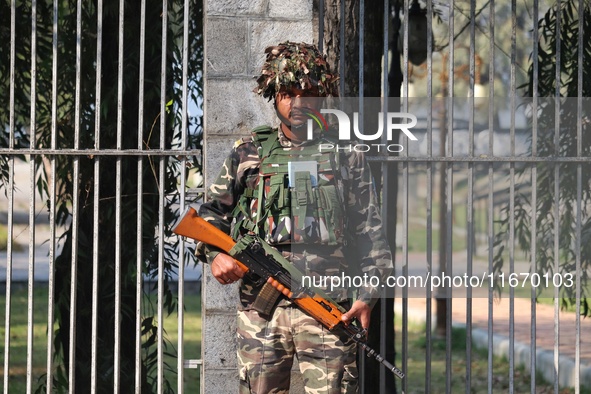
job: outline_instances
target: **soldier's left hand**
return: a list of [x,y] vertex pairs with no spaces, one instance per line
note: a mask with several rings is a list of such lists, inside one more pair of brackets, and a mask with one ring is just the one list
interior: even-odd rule
[[353,303],[353,304],[349,311],[342,315],[342,320],[345,324],[349,324],[353,318],[357,318],[360,323],[362,328],[367,329],[369,328],[371,313],[371,309],[369,305],[362,301],[358,300]]

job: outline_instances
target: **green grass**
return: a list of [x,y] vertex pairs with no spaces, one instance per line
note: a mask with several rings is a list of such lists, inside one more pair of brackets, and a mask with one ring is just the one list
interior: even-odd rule
[[[0,223],[0,251],[6,251],[8,247],[8,229],[5,225]],[[15,240],[13,240],[12,245],[12,252],[16,252],[24,250],[24,246]],[[23,230],[21,229],[17,231],[17,233],[16,237],[18,238],[18,234]]]
[[[184,302],[185,306],[184,319],[184,332],[183,336],[184,344],[184,360],[201,359],[201,296],[190,294],[185,296]],[[183,388],[185,393],[199,393],[200,381],[199,368],[196,369],[184,369],[184,379]],[[164,328],[168,335],[169,340],[173,343],[176,349],[178,341],[178,318],[175,313],[164,320]],[[176,371],[177,357],[165,356],[165,362],[172,366],[175,371],[168,371],[164,374],[176,392],[178,377]]]
[[[13,289],[12,302],[10,371],[9,382],[10,393],[21,393],[26,391],[27,288]],[[409,393],[424,393],[426,376],[425,365],[427,346],[425,336],[425,326],[410,322],[408,329],[408,359],[407,372]],[[33,383],[36,388],[39,378],[45,373],[47,336],[47,288],[38,286],[35,290],[33,365]],[[184,355],[185,359],[201,359],[201,300],[199,295],[189,294],[185,298],[185,316]],[[452,332],[452,369],[451,392],[465,392],[466,378],[466,333],[464,329],[454,328]],[[446,384],[446,348],[445,339],[434,338],[431,343],[431,393],[445,392]],[[471,358],[471,393],[487,393],[488,361],[487,350],[473,348]],[[493,357],[493,393],[508,393],[509,383],[509,361],[503,358]],[[199,393],[199,369],[184,369],[184,393]],[[530,375],[522,368],[516,368],[514,375],[515,393],[530,392]],[[173,314],[165,319],[165,328],[170,342],[176,349],[178,329],[177,316]],[[402,367],[402,341],[401,324],[398,320],[396,324],[397,330],[397,366]],[[553,393],[553,386],[537,377],[537,393]],[[176,393],[177,376],[174,371],[166,371],[165,375]],[[0,353],[4,358],[4,319],[0,328]],[[166,356],[164,361],[176,371],[176,357]],[[5,294],[0,295],[0,314],[4,317],[5,309]],[[560,394],[574,393],[574,389],[561,389]],[[581,394],[591,394],[591,389],[581,388]],[[0,366],[0,374],[4,375],[3,362]],[[2,391],[3,380],[0,380],[0,391]]]
[[[26,393],[27,327],[27,288],[13,288],[12,294],[10,332],[10,356],[9,393]],[[34,392],[39,383],[39,379],[46,373],[47,345],[47,286],[36,286],[34,293],[34,326],[32,382]],[[189,294],[185,296],[184,335],[184,359],[201,359],[201,297],[196,294]],[[0,296],[0,315],[2,319],[0,330],[0,358],[2,362],[0,366],[0,393],[4,390],[4,378],[5,316],[6,297],[4,291]],[[178,334],[178,322],[177,313],[164,318],[164,327],[168,339],[175,350],[169,347],[164,351],[176,354]],[[199,393],[199,369],[184,369],[184,393]],[[164,360],[174,371],[165,370],[165,376],[176,393],[177,377],[176,372],[177,358],[167,354]]]
[[[424,223],[410,223],[408,227],[408,252],[427,252],[427,233],[426,222]],[[452,241],[452,251],[455,252],[466,250],[467,245],[467,241],[465,237],[454,235]],[[439,229],[432,229],[431,233],[432,245],[432,250],[435,255],[438,253],[439,243]],[[401,251],[401,246],[397,248]]]
[[[446,345],[445,338],[437,338],[433,335],[431,343],[431,370],[430,374],[431,384],[429,390],[425,391],[426,373],[426,360],[427,346],[424,325],[410,323],[408,329],[408,363],[406,369],[408,388],[407,394],[427,393],[442,393],[446,391]],[[452,327],[451,366],[451,393],[466,393],[466,369],[467,365],[466,342],[466,329]],[[487,349],[475,349],[473,346],[471,354],[471,393],[488,393],[488,356]],[[509,393],[509,361],[505,358],[493,357],[492,370],[493,393]],[[522,367],[517,367],[514,372],[514,393],[521,393],[530,392],[531,381],[529,373]],[[553,393],[553,386],[536,375],[536,393]],[[402,334],[397,331],[397,366],[402,367]],[[560,394],[567,394],[574,393],[574,389],[565,388],[560,390]],[[591,390],[581,387],[581,394],[590,394]],[[402,326],[397,319],[397,327]]]
[[4,225],[0,224],[0,251],[8,249],[7,248],[7,243],[8,233],[6,228]]
[[[10,334],[10,359],[9,392],[14,393],[26,392],[26,380],[28,321],[27,292],[26,288],[13,289],[11,307]],[[47,340],[47,288],[36,287],[34,291],[35,304],[33,318],[35,323],[33,331],[33,350],[32,381],[34,386],[40,377],[45,373]],[[4,360],[5,336],[5,324],[6,298],[4,293],[0,298],[0,313],[2,320],[0,331],[0,352],[2,360]],[[0,367],[0,373],[4,380],[4,361]],[[3,390],[3,379],[0,386]]]

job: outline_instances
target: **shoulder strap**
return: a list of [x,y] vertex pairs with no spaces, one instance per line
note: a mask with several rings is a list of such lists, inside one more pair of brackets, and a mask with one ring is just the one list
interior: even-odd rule
[[254,128],[251,132],[253,139],[253,141],[257,147],[259,153],[259,157],[262,158],[267,157],[271,151],[274,145],[278,140],[278,135],[276,131],[269,126],[263,125],[265,126],[259,126]]
[[[245,229],[248,231],[258,233],[257,229],[261,216],[261,209],[264,202],[264,180],[260,179],[259,186],[255,189],[246,189],[244,193],[240,196],[239,200],[234,209],[232,215],[235,217],[242,216],[242,219],[237,222],[234,227],[234,233],[232,234],[235,240],[239,238],[241,229]],[[270,153],[274,145],[278,140],[277,132],[269,126],[263,125],[251,129],[252,141],[256,147],[262,165],[263,161]],[[252,220],[250,216],[250,204],[252,199],[258,199],[257,217]]]

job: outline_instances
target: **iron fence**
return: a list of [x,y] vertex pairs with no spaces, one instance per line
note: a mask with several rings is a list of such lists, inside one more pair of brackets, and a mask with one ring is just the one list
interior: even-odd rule
[[[382,77],[380,90],[387,107],[388,97],[402,97],[402,112],[424,112],[417,130],[422,135],[420,148],[401,137],[404,150],[397,156],[377,155],[370,160],[381,165],[382,217],[399,219],[385,222],[390,233],[396,228],[396,273],[407,278],[418,271],[435,276],[443,271],[464,273],[469,277],[495,273],[497,287],[487,286],[484,298],[469,286],[460,299],[449,287],[442,292],[426,286],[420,298],[409,287],[396,291],[398,350],[407,378],[397,385],[405,392],[412,392],[411,378],[418,373],[409,365],[409,326],[417,311],[425,325],[424,392],[454,392],[453,326],[458,322],[453,312],[461,309],[466,331],[463,382],[466,393],[473,391],[474,343],[487,344],[487,392],[497,389],[493,351],[496,347],[498,274],[573,274],[574,332],[561,330],[563,294],[560,286],[552,286],[552,324],[539,322],[538,289],[530,285],[527,294],[517,294],[518,286],[506,286],[508,305],[505,354],[509,362],[507,391],[515,392],[518,363],[523,359],[530,371],[547,370],[555,393],[564,385],[572,385],[577,393],[589,383],[581,334],[587,273],[588,177],[589,154],[584,133],[587,123],[584,71],[584,29],[587,1],[557,3],[566,13],[547,13],[557,4],[490,1],[416,2],[383,3],[381,42]],[[127,342],[133,341],[136,392],[140,392],[144,376],[143,327],[146,273],[143,237],[146,172],[152,171],[158,185],[166,184],[168,163],[178,160],[179,191],[176,201],[180,210],[204,190],[186,188],[187,159],[201,153],[189,147],[189,11],[191,3],[185,1],[180,30],[182,57],[174,59],[182,74],[175,86],[181,94],[180,106],[171,110],[167,93],[172,83],[166,71],[170,69],[168,3],[164,1],[161,25],[159,117],[149,120],[161,130],[170,130],[171,111],[179,113],[178,140],[170,142],[163,131],[155,146],[146,146],[146,133],[138,133],[134,146],[123,146],[126,72],[124,39],[117,41],[116,137],[113,147],[102,146],[100,131],[88,139],[83,106],[83,35],[82,4],[78,2],[76,12],[75,88],[73,92],[72,145],[62,144],[58,62],[61,55],[59,2],[53,3],[50,78],[44,77],[37,50],[40,29],[35,0],[30,7],[30,65],[25,71],[17,66],[17,4],[12,1],[10,12],[10,52],[7,82],[9,93],[6,144],[0,148],[2,156],[7,237],[5,287],[3,387],[6,394],[12,385],[11,372],[24,367],[27,393],[34,391],[39,367],[34,364],[35,343],[40,339],[34,323],[38,296],[47,298],[44,380],[49,392],[58,379],[54,355],[56,308],[56,261],[65,251],[61,238],[70,228],[69,304],[77,306],[80,253],[91,254],[92,267],[91,333],[69,324],[66,378],[68,392],[76,392],[76,336],[91,337],[90,391],[97,392],[99,353],[107,351],[97,341],[100,312],[99,273],[101,263],[101,210],[105,189],[112,188],[115,213],[113,264],[113,357],[112,391],[122,392],[120,354]],[[155,266],[149,277],[156,280],[156,351],[154,383],[158,392],[164,391],[165,357],[164,327],[168,244],[166,206],[171,200],[170,190],[159,186],[157,193]],[[181,242],[177,271],[178,291],[176,360],[177,392],[184,391],[184,369],[202,365],[183,351],[186,252]],[[60,223],[58,167],[61,159],[68,161],[71,179],[80,179],[82,167],[91,163],[92,184],[72,183],[69,220]],[[549,38],[539,33],[549,21],[575,28],[577,54],[568,64],[558,61],[566,46],[558,34],[552,43],[556,57],[541,56],[540,51],[548,46]],[[368,39],[365,33],[370,3],[358,0],[357,74],[359,98],[363,98],[367,83],[366,64]],[[101,45],[106,28],[97,17],[93,96],[94,130],[101,130],[103,55]],[[122,250],[135,247],[134,319],[124,320],[125,291],[121,282],[126,268]],[[128,182],[135,182],[135,245],[123,245],[121,232],[128,213],[122,210],[122,191]],[[139,21],[137,102],[145,102],[145,87],[146,8],[143,0]],[[15,306],[26,308],[26,357],[23,365],[17,364],[13,342]],[[433,386],[433,346],[441,332],[445,339],[445,388]],[[81,250],[79,210],[88,203],[92,208],[92,250]],[[522,310],[515,309],[518,298],[523,297],[529,307],[529,343],[516,341]],[[19,118],[20,74],[29,74],[29,117]],[[380,353],[391,352],[385,339],[394,335],[385,324],[394,312],[381,304]],[[542,101],[539,92],[543,74],[554,65],[553,101]],[[350,43],[345,33],[347,2],[342,2],[339,10],[341,55]],[[319,43],[324,44],[325,1],[319,1]],[[116,32],[120,38],[125,34],[125,6],[121,1]],[[26,284],[26,302],[19,304],[13,297],[19,280]],[[539,328],[551,329],[551,349],[543,349]],[[100,182],[106,168],[113,169],[116,177],[110,187]],[[379,392],[391,392],[385,370],[379,374]],[[122,337],[121,326],[133,321],[135,337]],[[49,121],[40,125],[38,107],[49,106]],[[524,108],[544,111],[520,124]],[[531,98],[522,101],[522,85],[530,82]],[[16,240],[27,232],[25,251],[18,251]],[[141,107],[135,113],[141,126],[148,121]],[[49,173],[46,186],[38,182],[42,167]],[[540,383],[532,372],[529,385],[533,394]],[[424,46],[424,62],[415,61],[417,47]],[[348,58],[340,57],[340,74],[345,76]],[[67,309],[70,321],[77,321],[77,307]],[[49,82],[50,92],[39,91],[41,78]],[[44,239],[47,256],[39,256],[40,237]],[[577,97],[566,103],[557,98],[575,92]],[[574,77],[574,90],[567,90],[567,74]],[[484,307],[486,324],[474,322]],[[125,178],[129,166],[135,166],[135,178]],[[564,337],[571,341],[572,352],[563,346]],[[38,138],[45,126],[49,131],[47,139]],[[39,286],[39,277],[47,278],[47,288]],[[19,205],[19,187],[27,205]],[[413,238],[420,238],[421,246],[414,250]],[[456,104],[467,104],[467,116]],[[503,259],[509,263],[501,270],[497,264]],[[526,357],[516,353],[516,348],[525,349]],[[349,89],[341,78],[341,93]],[[504,244],[507,254],[496,254]],[[412,25],[423,17],[425,25]],[[543,364],[550,353],[551,366]],[[99,0],[97,14],[104,14]],[[398,67],[402,77],[396,84]],[[17,165],[24,156],[26,165]]]
[[[200,363],[196,350],[185,356],[184,337],[185,269],[191,259],[185,245],[170,239],[171,214],[185,208],[185,199],[196,199],[204,190],[186,184],[190,164],[200,165],[200,151],[194,140],[199,138],[198,119],[199,104],[193,101],[200,91],[195,66],[202,54],[200,24],[191,20],[201,13],[201,5],[193,1],[175,2],[102,2],[91,2],[2,2],[2,16],[11,22],[3,31],[2,52],[7,55],[2,71],[5,105],[2,115],[1,157],[3,188],[2,226],[7,232],[6,250],[2,252],[4,313],[3,342],[3,392],[99,392],[145,392],[184,391],[184,368],[196,368]],[[175,343],[166,338],[164,322],[167,315],[176,318]],[[24,284],[27,296],[18,291]],[[175,370],[174,380],[166,371]]]

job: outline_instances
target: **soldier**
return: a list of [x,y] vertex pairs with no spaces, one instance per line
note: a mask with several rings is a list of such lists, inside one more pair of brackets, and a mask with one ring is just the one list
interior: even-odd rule
[[[326,276],[355,272],[383,279],[392,269],[391,254],[384,236],[369,168],[362,153],[318,150],[319,145],[328,141],[336,145],[327,130],[317,130],[312,140],[307,139],[308,113],[318,111],[322,97],[337,96],[337,79],[316,46],[301,43],[286,42],[266,49],[266,58],[255,92],[273,101],[279,123],[278,128],[260,127],[254,129],[251,137],[238,140],[224,163],[221,173],[208,191],[208,201],[200,207],[199,214],[236,239],[247,233],[258,234],[306,274]],[[346,337],[329,331],[283,296],[268,315],[262,314],[260,309],[253,306],[261,288],[253,285],[229,256],[206,245],[198,245],[197,254],[211,265],[212,274],[222,285],[241,281],[237,331],[240,393],[288,393],[293,357],[297,357],[307,391],[313,393],[356,393],[357,389],[356,344]],[[371,308],[378,295],[378,287],[365,286],[355,291],[353,304],[349,302],[350,289],[338,289],[329,294],[348,310],[342,317],[346,325],[356,318],[364,329],[369,326]]]

